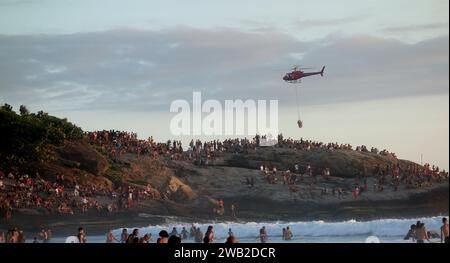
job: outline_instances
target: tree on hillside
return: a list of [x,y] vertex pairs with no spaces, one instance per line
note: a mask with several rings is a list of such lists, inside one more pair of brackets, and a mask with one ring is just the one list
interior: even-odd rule
[[29,115],[29,111],[25,105],[21,105],[19,111],[20,111],[20,115],[22,116]]
[[20,115],[13,111],[10,105],[6,104],[0,108],[0,133],[4,139],[0,141],[0,169],[8,170],[16,168],[22,168],[32,161],[43,160],[47,158],[48,145],[59,146],[63,144],[65,140],[78,140],[82,139],[84,134],[81,128],[76,126],[64,119],[57,118],[41,111],[36,114],[30,114],[24,104],[20,108]]
[[13,108],[12,106],[6,103],[0,108],[2,110],[4,110],[10,112],[12,112]]

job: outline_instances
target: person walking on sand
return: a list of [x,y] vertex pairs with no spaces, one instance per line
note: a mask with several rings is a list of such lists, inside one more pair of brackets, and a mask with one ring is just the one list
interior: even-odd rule
[[447,218],[444,217],[442,220],[443,225],[441,227],[441,243],[449,243],[449,226]]

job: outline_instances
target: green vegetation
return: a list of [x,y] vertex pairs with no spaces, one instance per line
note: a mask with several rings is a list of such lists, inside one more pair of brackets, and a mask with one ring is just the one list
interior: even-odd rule
[[16,113],[10,105],[4,104],[0,109],[0,132],[2,139],[0,142],[0,169],[6,171],[19,169],[31,161],[36,161],[48,159],[47,151],[49,145],[58,146],[63,144],[65,140],[78,140],[82,139],[84,134],[82,129],[67,121],[67,119],[61,119],[47,114],[41,111],[35,114],[29,112],[25,106],[20,106],[20,115]]

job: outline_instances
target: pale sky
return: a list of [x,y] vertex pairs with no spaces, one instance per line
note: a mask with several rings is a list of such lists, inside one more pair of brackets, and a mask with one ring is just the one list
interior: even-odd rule
[[[38,0],[0,0],[0,103],[9,103],[17,107],[24,103],[33,111],[42,110],[70,119],[87,130],[116,128],[138,131],[143,138],[151,135],[162,140],[168,138],[169,106],[173,99],[190,99],[194,90],[203,92],[205,99],[278,99],[280,104],[280,130],[288,136],[373,146],[394,151],[401,158],[418,161],[422,152],[424,160],[449,169],[448,141],[449,133],[448,112],[449,2],[445,0],[343,1],[195,1]],[[303,129],[296,128],[295,96],[291,88],[280,79],[294,63],[314,67],[327,66],[324,78],[304,79],[301,94]]]

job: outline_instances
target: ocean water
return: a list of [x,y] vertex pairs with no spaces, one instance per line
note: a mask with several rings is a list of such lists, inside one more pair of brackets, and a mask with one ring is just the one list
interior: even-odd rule
[[[425,223],[428,231],[433,230],[440,234],[442,216],[430,217],[403,219],[383,219],[368,221],[361,221],[351,220],[339,222],[312,221],[298,222],[242,222],[238,223],[234,222],[212,222],[208,224],[194,224],[205,233],[209,224],[214,226],[216,243],[224,243],[230,227],[240,243],[259,243],[259,231],[262,226],[266,227],[268,235],[268,243],[282,243],[286,242],[293,243],[371,243],[379,242],[384,243],[412,243],[412,241],[403,240],[411,225],[416,223],[419,220]],[[161,225],[157,225],[144,227],[134,226],[124,226],[130,234],[134,228],[138,228],[141,236],[147,233],[152,233],[152,242],[156,242],[157,237],[160,230],[165,230],[170,233],[175,226],[180,234],[182,227],[189,231],[191,223],[174,222]],[[282,240],[282,229],[289,226],[293,234],[294,238],[289,241]],[[92,236],[88,235],[87,240],[91,243],[104,243],[106,235]],[[66,237],[54,237],[51,242],[65,243]],[[113,234],[119,239],[122,229],[114,229]],[[194,239],[186,239],[182,243],[193,243]],[[440,242],[438,238],[432,242]]]

